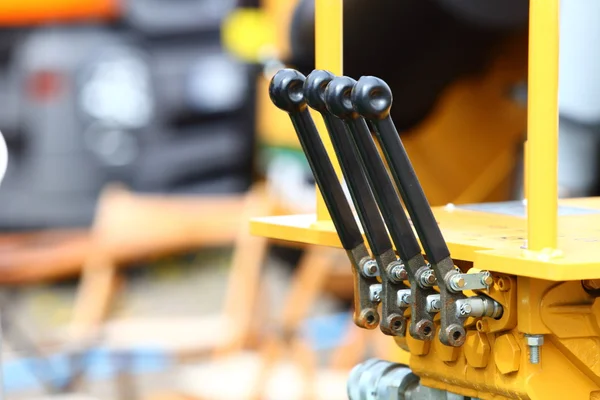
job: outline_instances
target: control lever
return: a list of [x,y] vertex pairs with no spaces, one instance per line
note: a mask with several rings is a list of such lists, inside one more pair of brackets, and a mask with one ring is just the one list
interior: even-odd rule
[[[429,340],[433,337],[433,315],[427,311],[427,296],[437,293],[432,288],[435,284],[435,277],[424,259],[418,242],[381,157],[378,151],[365,120],[354,111],[350,96],[356,81],[348,77],[337,77],[330,82],[325,91],[325,99],[328,110],[343,121],[347,127],[355,147],[358,151],[363,168],[367,173],[367,177],[390,233],[393,242],[407,269],[411,288],[409,300],[401,292],[396,294],[397,298],[397,304],[407,306],[411,302],[411,316],[410,335],[418,339]],[[382,273],[382,279],[391,280],[391,275]]]
[[[394,179],[418,234],[428,259],[435,273],[440,292],[441,316],[441,324],[440,339],[443,344],[451,346],[461,346],[466,338],[464,326],[465,313],[458,310],[465,297],[461,290],[466,289],[465,280],[467,274],[463,274],[455,267],[448,248],[397,131],[390,115],[392,103],[392,91],[382,79],[365,75],[359,79],[351,94],[351,101],[357,113],[370,122],[388,163]],[[481,276],[478,281],[490,282],[490,277]]]
[[[381,287],[381,301],[382,305],[380,327],[381,331],[387,335],[404,336],[406,329],[405,319],[403,315],[406,308],[398,307],[395,294],[402,289],[406,290],[403,282],[408,276],[403,264],[397,258],[385,226],[363,170],[359,157],[342,121],[328,112],[324,98],[325,90],[330,81],[336,76],[325,70],[314,70],[307,78],[304,84],[304,94],[307,104],[321,114],[326,126],[350,192],[372,253],[378,265],[382,282]],[[366,279],[362,276],[358,276],[359,286]]]
[[275,74],[270,83],[269,92],[272,102],[279,108],[288,113],[331,217],[342,245],[351,261],[353,269],[355,294],[354,299],[354,321],[357,326],[372,330],[377,327],[380,318],[377,309],[378,301],[377,286],[377,266],[368,251],[359,228],[344,193],[309,111],[303,93],[303,87],[306,77],[298,71],[291,69],[283,69]]

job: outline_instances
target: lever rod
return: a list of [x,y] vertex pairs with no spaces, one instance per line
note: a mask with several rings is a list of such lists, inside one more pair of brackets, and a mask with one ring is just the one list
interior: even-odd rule
[[348,77],[337,77],[328,84],[325,93],[325,100],[328,110],[335,116],[341,119],[347,127],[355,147],[358,151],[363,169],[367,172],[367,177],[388,228],[395,247],[409,272],[409,279],[411,286],[412,305],[410,333],[415,338],[427,340],[431,339],[433,335],[432,315],[427,312],[426,296],[435,293],[432,288],[434,281],[427,281],[427,277],[434,278],[423,257],[419,244],[375,144],[365,120],[354,111],[350,96],[356,81]]
[[[401,262],[397,258],[384,223],[364,172],[357,152],[343,122],[328,111],[325,102],[324,96],[326,87],[335,77],[331,72],[323,70],[314,70],[307,78],[304,85],[304,93],[307,104],[320,113],[323,119],[339,162],[351,196],[356,207],[360,221],[364,229],[371,250],[381,272],[382,284],[381,299],[382,305],[380,329],[387,335],[403,335],[406,330],[405,321],[394,300],[388,294],[395,293],[401,288],[405,288],[403,281],[407,278],[407,274]],[[384,278],[391,275],[392,271],[396,279],[391,281]]]
[[427,199],[393,122],[389,114],[392,102],[392,92],[388,85],[381,79],[374,77],[366,76],[359,79],[352,93],[352,102],[358,114],[370,122],[381,145],[384,154],[390,166],[390,169],[420,238],[424,249],[431,263],[437,263],[450,256],[450,253]]
[[351,101],[357,113],[370,122],[388,163],[394,179],[418,234],[429,261],[436,275],[441,297],[441,326],[440,339],[444,344],[452,346],[459,346],[463,344],[466,338],[463,322],[456,311],[456,301],[465,297],[461,292],[453,290],[450,284],[453,276],[459,273],[455,267],[448,248],[426,197],[390,115],[390,111],[393,101],[392,92],[387,83],[377,77],[363,76],[358,81],[351,93]]
[[[303,87],[306,77],[298,71],[291,69],[282,69],[275,74],[270,83],[269,90],[270,98],[275,105],[289,115],[330,215],[342,245],[351,261],[356,283],[358,274],[364,274],[363,269],[371,259],[361,233],[321,139],[307,107],[303,92]],[[369,287],[361,287],[355,298],[354,321],[358,326],[368,329],[374,329],[379,322],[379,315],[377,311],[377,300],[371,295]],[[374,275],[373,282],[376,283]]]

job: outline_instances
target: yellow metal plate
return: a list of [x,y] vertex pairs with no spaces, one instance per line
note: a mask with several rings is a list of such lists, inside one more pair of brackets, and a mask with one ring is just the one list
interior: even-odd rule
[[[560,203],[558,223],[559,227],[558,250],[531,252],[526,249],[527,223],[523,213],[524,208],[520,208],[514,204],[491,204],[472,206],[440,207],[434,208],[434,213],[452,254],[453,258],[473,262],[476,268],[504,273],[555,281],[589,279],[600,278],[600,198],[562,200]],[[335,247],[341,247],[333,225],[329,222],[316,222],[316,215],[295,215],[287,216],[256,218],[251,223],[251,232],[255,235],[290,241]]]

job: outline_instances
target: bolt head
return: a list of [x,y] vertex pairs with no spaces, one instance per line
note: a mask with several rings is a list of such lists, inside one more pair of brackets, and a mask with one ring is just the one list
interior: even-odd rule
[[362,270],[364,275],[368,277],[376,277],[379,271],[377,263],[373,260],[367,260],[362,266]]
[[372,285],[369,287],[370,295],[370,300],[374,302],[380,302],[381,300],[381,285]]
[[525,335],[526,340],[528,346],[542,346],[544,343],[544,336],[542,335]]
[[425,274],[425,278],[427,283],[432,284],[436,282],[436,278],[434,274],[430,271]]
[[460,306],[460,311],[461,315],[467,315],[471,313],[472,311],[472,306],[469,304],[464,304]]
[[457,287],[461,288],[465,287],[466,283],[464,278],[460,277],[458,277],[454,279],[454,283],[455,283]]
[[395,274],[397,278],[401,280],[405,280],[408,278],[408,274],[406,270],[403,267],[399,266],[396,268]]
[[486,285],[486,286],[490,286],[494,283],[493,278],[489,273],[482,277],[482,283]]

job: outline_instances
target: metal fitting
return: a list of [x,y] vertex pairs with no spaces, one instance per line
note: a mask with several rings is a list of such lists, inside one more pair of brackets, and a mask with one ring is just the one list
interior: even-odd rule
[[353,368],[348,378],[347,385],[347,394],[349,400],[372,400],[376,399],[387,400],[467,400],[464,396],[437,389],[432,388],[421,385],[419,377],[411,372],[409,367],[404,365],[376,359],[370,359]]
[[482,271],[481,282],[481,283],[489,288],[493,283],[494,281],[492,276],[490,272],[486,271],[484,271],[483,273]]
[[467,317],[488,317],[496,319],[501,318],[503,311],[501,304],[488,297],[479,296],[477,297],[473,297],[457,300],[456,305],[457,315],[462,318]]
[[544,343],[544,335],[525,335],[526,341],[529,348],[529,360],[531,364],[540,364],[540,353],[541,347]]
[[362,272],[364,276],[369,277],[374,277],[379,276],[379,268],[376,261],[372,259],[366,259],[365,261],[361,263],[362,265]]
[[466,286],[466,282],[463,276],[463,274],[456,274],[452,276],[451,276],[448,282],[449,285],[452,290],[456,292],[462,291],[465,287]]
[[427,312],[431,313],[435,313],[440,311],[441,307],[441,302],[440,295],[438,294],[433,294],[435,295],[431,295],[427,296],[426,301],[426,308]]
[[394,282],[394,283],[398,283],[408,279],[408,273],[405,268],[403,263],[397,261],[392,263],[388,266],[389,276],[390,280]]
[[347,385],[347,392],[349,400],[388,399],[397,399],[404,398],[405,393],[409,390],[419,386],[419,378],[406,366],[376,359],[370,359],[353,368],[348,378]]
[[425,288],[432,287],[436,284],[437,280],[434,273],[432,269],[428,269],[423,271],[419,277],[419,284],[423,287]]
[[459,306],[459,315],[462,316],[468,316],[471,314],[472,310],[472,306],[468,303],[464,303]]
[[397,291],[397,306],[400,308],[405,308],[409,307],[412,302],[411,291],[410,289],[402,289]]
[[377,303],[381,302],[381,298],[382,284],[373,284],[369,286],[369,297],[371,302]]
[[467,290],[472,290],[489,289],[489,286],[493,284],[493,278],[490,272],[486,271],[475,273],[470,273],[466,274],[462,273],[454,273],[446,278],[449,288],[455,293]]

